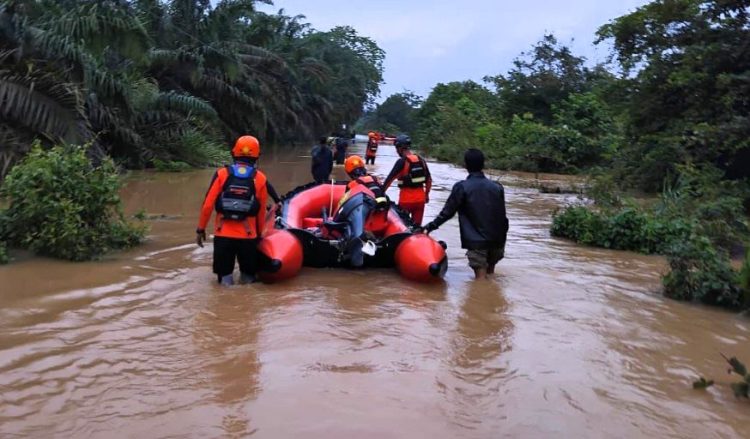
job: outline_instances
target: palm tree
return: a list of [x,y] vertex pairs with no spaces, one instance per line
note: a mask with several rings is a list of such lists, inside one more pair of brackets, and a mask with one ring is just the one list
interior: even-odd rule
[[[382,50],[347,27],[323,33],[312,30],[302,17],[257,12],[254,0],[222,0],[213,8],[208,0],[173,0],[165,4],[157,0],[0,0],[0,131],[0,178],[26,152],[33,139],[39,138],[46,144],[84,142],[91,144],[90,153],[96,158],[108,153],[131,167],[149,166],[157,160],[185,160],[197,166],[221,159],[218,143],[251,131],[269,141],[284,141],[328,131],[342,122],[353,122],[361,113],[363,104],[377,94],[382,72]],[[186,144],[194,145],[190,152],[178,146]]]

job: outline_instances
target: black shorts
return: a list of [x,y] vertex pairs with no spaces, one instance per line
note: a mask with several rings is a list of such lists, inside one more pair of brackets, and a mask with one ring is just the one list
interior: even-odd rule
[[235,260],[239,263],[240,271],[246,274],[253,275],[257,272],[258,258],[257,251],[258,239],[238,239],[223,237],[214,237],[213,248],[213,271],[219,278],[231,274],[234,270],[235,264]]

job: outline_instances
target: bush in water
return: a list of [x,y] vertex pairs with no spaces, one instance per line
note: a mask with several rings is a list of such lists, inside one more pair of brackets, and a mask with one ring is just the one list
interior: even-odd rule
[[[729,373],[733,373],[740,376],[741,380],[742,381],[731,383],[731,387],[736,398],[750,398],[750,374],[744,363],[743,363],[735,357],[729,358],[725,354],[720,354],[727,362],[730,366]],[[714,385],[714,380],[708,380],[701,376],[697,381],[693,382],[693,389],[705,389],[713,385]]]
[[720,180],[722,175],[713,168],[682,167],[675,185],[664,190],[658,202],[648,207],[641,207],[636,202],[609,196],[595,208],[583,206],[571,206],[554,215],[551,231],[552,235],[571,239],[584,244],[607,248],[664,254],[668,257],[671,270],[663,279],[665,295],[676,299],[700,301],[704,303],[732,308],[737,308],[750,305],[750,290],[740,285],[750,277],[750,262],[745,262],[748,267],[738,276],[730,266],[729,253],[740,247],[738,243],[747,242],[748,230],[743,208],[741,183]]
[[166,172],[185,172],[191,170],[192,168],[190,164],[180,161],[163,161],[155,158],[154,162],[154,166],[157,171]]
[[121,184],[114,163],[108,158],[95,168],[86,156],[86,148],[75,146],[58,146],[46,151],[36,145],[28,156],[10,171],[1,192],[9,199],[9,208],[4,212],[3,231],[9,244],[28,249],[40,254],[77,261],[93,259],[113,249],[127,248],[138,244],[144,237],[145,227],[129,224],[124,218],[118,193]]
[[629,250],[649,254],[665,253],[667,249],[672,243],[689,235],[693,226],[689,221],[678,219],[670,219],[660,218],[649,212],[630,204],[616,210],[608,210],[596,211],[584,206],[569,206],[561,212],[554,215],[551,230],[553,236],[568,238],[583,244],[621,250]]
[[695,235],[684,241],[679,241],[670,247],[667,253],[668,260],[671,271],[662,280],[664,287],[664,294],[668,297],[680,300],[694,301],[731,308],[739,308],[746,304],[742,290],[739,286],[736,272],[732,269],[728,255],[725,251],[716,248],[708,237]]

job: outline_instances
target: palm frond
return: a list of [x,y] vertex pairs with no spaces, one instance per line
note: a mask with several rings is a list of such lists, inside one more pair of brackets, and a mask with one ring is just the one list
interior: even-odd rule
[[155,108],[178,112],[187,115],[195,115],[211,119],[218,117],[217,112],[210,103],[202,99],[190,95],[173,92],[166,92],[159,95],[155,103]]
[[177,49],[152,49],[147,54],[147,60],[152,67],[171,67],[177,64],[191,64],[197,67],[203,65],[205,60],[201,54],[182,48]]
[[0,100],[3,104],[0,108],[0,115],[6,120],[12,121],[34,131],[38,132],[51,140],[74,140],[76,136],[75,121],[82,116],[82,100],[80,90],[73,84],[55,82],[59,79],[49,74],[34,71],[26,75],[22,75],[6,70],[0,70]]

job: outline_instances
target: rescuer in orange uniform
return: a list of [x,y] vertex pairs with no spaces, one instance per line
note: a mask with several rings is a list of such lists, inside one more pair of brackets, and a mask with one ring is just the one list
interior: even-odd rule
[[376,177],[367,173],[364,162],[360,156],[354,155],[348,157],[345,162],[345,170],[351,179],[347,186],[346,191],[339,204],[340,207],[350,198],[358,193],[364,193],[374,199],[379,207],[385,207],[388,203],[388,199],[382,186]]
[[365,163],[361,157],[355,155],[347,158],[345,162],[345,169],[351,180],[347,185],[346,191],[339,203],[333,222],[326,222],[323,226],[323,236],[339,240],[341,250],[352,267],[361,267],[364,263],[364,254],[363,245],[368,241],[374,232],[381,232],[387,225],[388,206],[391,204],[376,177],[367,174]]
[[366,147],[365,162],[367,164],[374,164],[379,144],[380,138],[377,133],[373,132],[368,132],[368,142]]
[[255,137],[247,135],[238,138],[232,151],[235,164],[218,169],[214,175],[202,206],[197,231],[196,243],[201,247],[206,239],[206,227],[213,211],[217,212],[215,222],[213,261],[213,270],[222,285],[232,285],[235,260],[239,263],[242,283],[254,282],[258,264],[257,247],[266,216],[266,204],[270,193],[275,200],[278,198],[262,172],[257,169],[257,161],[260,154],[260,145]]
[[429,203],[429,194],[432,184],[430,173],[425,160],[410,151],[411,143],[410,136],[401,135],[396,138],[394,144],[400,157],[396,162],[392,170],[386,179],[383,186],[386,191],[396,178],[400,181],[398,185],[400,189],[398,206],[411,215],[413,221],[417,226],[421,226],[425,204]]

